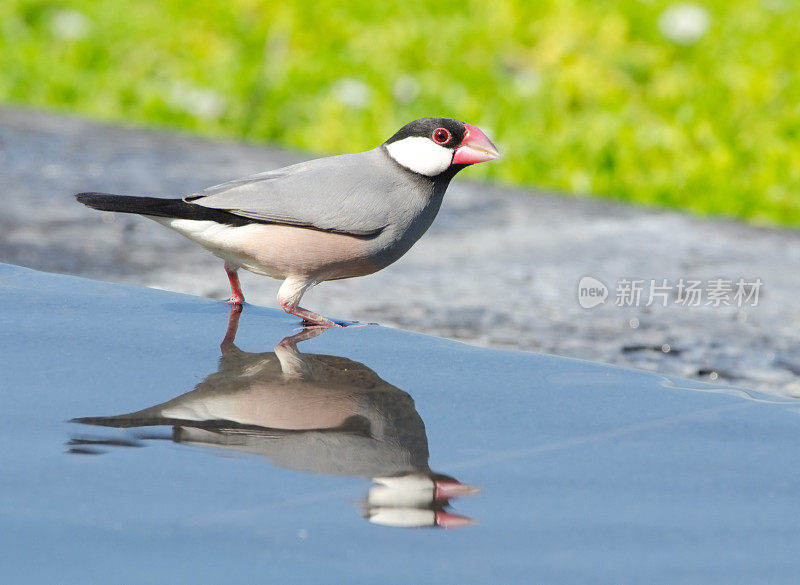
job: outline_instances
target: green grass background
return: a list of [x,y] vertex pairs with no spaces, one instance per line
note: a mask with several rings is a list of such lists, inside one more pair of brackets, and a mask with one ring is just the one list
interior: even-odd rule
[[683,46],[663,36],[658,19],[673,3],[660,0],[397,1],[129,0],[3,0],[0,4],[0,101],[81,113],[101,119],[179,128],[204,134],[273,142],[316,152],[358,151],[374,147],[407,121],[427,115],[448,115],[482,126],[504,152],[503,160],[471,169],[468,176],[744,218],[765,223],[800,224],[800,2],[793,0],[709,0],[698,2],[711,17],[708,32],[693,44]]

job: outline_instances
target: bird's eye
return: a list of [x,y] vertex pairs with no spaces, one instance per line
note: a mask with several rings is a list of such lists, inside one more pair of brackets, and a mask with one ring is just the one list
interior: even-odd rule
[[431,136],[433,141],[438,144],[442,145],[448,142],[451,137],[451,133],[447,129],[443,128],[438,128],[433,131]]

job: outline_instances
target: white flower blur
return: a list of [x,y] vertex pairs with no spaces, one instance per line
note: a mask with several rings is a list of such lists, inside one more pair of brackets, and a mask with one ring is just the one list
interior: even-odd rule
[[65,40],[78,40],[83,38],[88,34],[91,27],[91,23],[88,17],[79,11],[68,9],[64,9],[55,12],[50,16],[49,23],[50,32],[54,37]]
[[405,75],[397,79],[393,87],[393,94],[396,100],[402,103],[409,103],[414,101],[418,96],[420,92],[420,86],[415,78],[407,75]]
[[711,18],[707,10],[698,4],[690,3],[677,3],[666,9],[661,15],[658,22],[659,30],[665,37],[678,44],[685,45],[691,45],[698,41],[707,31],[711,22]]
[[222,115],[225,109],[225,99],[218,93],[212,89],[197,87],[187,83],[181,82],[177,82],[171,88],[169,96],[169,103],[174,107],[200,118],[207,119],[217,119]]
[[335,82],[332,89],[334,97],[342,104],[353,108],[360,109],[365,107],[369,104],[371,97],[371,90],[365,83],[359,80],[351,78],[341,78]]

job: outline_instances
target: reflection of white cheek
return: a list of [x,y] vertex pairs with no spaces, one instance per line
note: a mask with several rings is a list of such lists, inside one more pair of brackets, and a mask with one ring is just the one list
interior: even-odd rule
[[431,139],[423,137],[408,137],[390,144],[386,147],[390,155],[401,165],[416,173],[428,176],[435,176],[445,171],[452,163],[453,151],[434,143]]

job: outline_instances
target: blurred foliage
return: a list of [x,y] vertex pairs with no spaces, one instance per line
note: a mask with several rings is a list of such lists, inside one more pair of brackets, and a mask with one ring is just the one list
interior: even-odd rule
[[[692,7],[659,0],[504,0],[371,1],[161,0],[4,0],[0,5],[0,101],[81,112],[102,119],[162,125],[217,135],[272,141],[317,152],[357,151],[374,147],[407,121],[427,115],[453,116],[483,127],[506,155],[500,162],[475,167],[468,175],[568,191],[786,224],[800,224],[800,74],[798,70],[800,3],[794,0],[707,0]],[[667,11],[687,12],[670,24]]]

